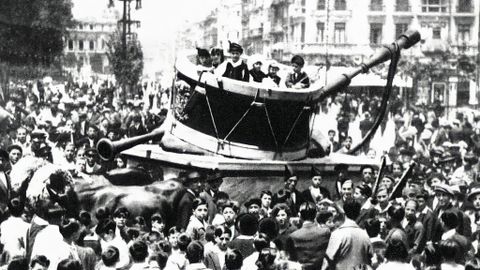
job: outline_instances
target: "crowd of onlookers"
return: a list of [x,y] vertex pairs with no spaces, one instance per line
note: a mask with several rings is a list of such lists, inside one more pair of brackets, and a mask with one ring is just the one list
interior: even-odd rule
[[[5,269],[208,269],[422,269],[480,269],[480,186],[478,182],[480,143],[480,117],[458,113],[454,119],[447,119],[438,111],[416,107],[407,108],[397,99],[393,100],[389,119],[395,123],[394,142],[388,151],[376,152],[373,145],[364,147],[359,154],[374,158],[386,156],[387,166],[381,169],[368,166],[361,167],[360,177],[353,175],[346,165],[335,166],[337,190],[326,189],[322,172],[312,167],[310,185],[304,190],[297,190],[298,176],[290,168],[286,167],[283,187],[279,190],[252,191],[246,202],[233,201],[222,189],[222,175],[217,172],[185,172],[180,179],[184,187],[176,203],[176,220],[167,220],[160,210],[149,216],[133,216],[125,206],[114,209],[101,207],[93,213],[82,211],[75,217],[30,215],[20,197],[4,196],[0,199],[2,221],[0,225],[1,263]],[[9,172],[20,160],[31,156],[45,159],[70,171],[73,176],[80,177],[84,174],[100,174],[113,169],[126,167],[127,161],[120,155],[112,162],[103,162],[94,147],[100,138],[115,140],[144,134],[160,126],[166,116],[165,97],[169,93],[154,84],[143,85],[139,95],[124,101],[112,94],[107,84],[97,88],[67,84],[60,90],[34,83],[21,85],[2,107],[13,116],[13,120],[0,129],[0,194],[10,194]],[[337,111],[338,126],[332,126],[328,133],[330,152],[347,152],[352,146],[349,125],[356,119],[360,119],[360,130],[363,136],[371,127],[378,112],[380,99],[364,96],[344,102],[335,99],[325,107],[331,112]]]

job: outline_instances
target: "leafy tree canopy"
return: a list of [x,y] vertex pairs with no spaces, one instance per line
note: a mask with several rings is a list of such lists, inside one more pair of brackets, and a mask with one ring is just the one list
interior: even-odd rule
[[0,61],[16,64],[34,64],[49,65],[55,61],[63,52],[63,42],[68,30],[66,29],[74,26],[73,16],[71,10],[73,5],[71,0],[0,0]]
[[118,32],[113,34],[108,43],[108,58],[117,82],[121,85],[128,87],[133,87],[138,83],[143,72],[144,63],[143,60],[143,51],[140,43],[135,39],[127,42],[127,46],[125,54],[124,54],[121,36]]

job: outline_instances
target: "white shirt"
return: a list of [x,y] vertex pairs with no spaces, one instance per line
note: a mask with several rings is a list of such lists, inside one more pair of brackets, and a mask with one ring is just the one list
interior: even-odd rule
[[36,235],[34,246],[33,244],[31,258],[35,257],[37,255],[43,255],[47,257],[50,261],[49,270],[56,270],[58,264],[61,260],[65,258],[67,252],[64,249],[66,244],[63,240],[63,237],[59,231],[59,227],[56,225],[48,225]]
[[21,243],[24,242],[27,231],[30,225],[24,221],[19,217],[14,217],[12,216],[0,224],[0,230],[1,234],[0,237],[0,241],[4,246],[4,251],[8,252],[9,258],[13,258],[15,256],[25,256],[25,249]]

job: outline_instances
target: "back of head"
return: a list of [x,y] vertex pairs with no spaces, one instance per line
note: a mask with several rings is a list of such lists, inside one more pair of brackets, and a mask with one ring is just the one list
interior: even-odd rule
[[446,210],[441,216],[441,219],[444,225],[449,229],[453,229],[457,227],[459,222],[458,216],[457,216],[456,212],[449,209],[450,210]]
[[117,247],[112,246],[108,246],[102,253],[101,256],[102,262],[103,262],[105,266],[110,267],[114,266],[119,260],[119,251]]
[[60,233],[61,233],[64,238],[69,238],[71,237],[80,230],[80,223],[76,220],[72,218],[68,218],[70,219],[64,219],[60,225],[59,228]]
[[457,258],[457,253],[460,248],[459,243],[454,240],[453,240],[448,239],[441,242],[439,247],[440,253],[445,262],[450,262],[455,261],[455,258]]
[[258,238],[257,236],[254,240],[254,245],[255,249],[259,252],[263,249],[265,248],[269,248],[270,246],[270,238],[264,233],[259,233]]
[[408,252],[407,248],[401,239],[393,238],[391,238],[389,242],[388,240],[387,246],[385,252],[385,258],[389,261],[405,262],[407,260],[408,256]]
[[8,204],[8,208],[10,212],[11,215],[15,217],[20,217],[22,214],[24,209],[24,205],[20,199],[21,198],[15,198],[11,199]]
[[28,270],[29,268],[28,262],[27,258],[23,257],[14,257],[9,264],[7,268],[7,270]]
[[257,232],[258,228],[258,222],[257,218],[253,215],[248,213],[240,214],[237,218],[237,224],[240,234],[245,235],[252,236]]
[[346,200],[343,206],[344,212],[346,217],[352,220],[356,220],[360,213],[361,206],[360,203],[359,203],[354,200]]
[[314,203],[310,202],[306,202],[302,204],[301,204],[299,208],[300,218],[303,220],[310,221],[314,221],[316,216],[317,210],[316,206]]
[[203,253],[204,253],[204,249],[202,244],[198,241],[192,241],[188,246],[186,252],[186,257],[190,263],[190,264],[194,263],[198,263],[202,261],[204,256]]
[[367,219],[365,223],[365,228],[370,238],[375,237],[379,235],[380,231],[380,221],[376,218],[369,218],[371,219]]
[[400,222],[404,219],[405,215],[405,211],[403,207],[400,205],[393,205],[388,208],[387,212],[390,217],[392,221]]
[[231,249],[233,250],[227,250],[227,251],[225,255],[225,265],[228,270],[234,270],[241,269],[243,262],[243,257],[239,250],[235,249]]
[[130,246],[129,251],[131,257],[134,262],[144,262],[148,255],[148,248],[147,244],[143,241],[141,240],[137,240]]
[[435,266],[440,265],[441,261],[441,256],[439,248],[436,244],[427,244],[424,250],[425,258],[425,265],[428,266]]
[[57,270],[83,270],[83,268],[80,262],[75,260],[69,259],[65,259],[61,261],[60,261],[57,267]]
[[329,219],[333,217],[333,213],[329,211],[325,210],[320,210],[317,215],[316,219],[319,224],[326,224],[326,223]]
[[47,258],[47,257],[42,255],[38,255],[34,257],[31,260],[30,264],[30,268],[34,268],[37,264],[45,268],[48,268],[50,264],[50,262]]
[[108,233],[111,231],[115,231],[116,227],[116,223],[113,220],[109,219],[102,219],[104,220],[100,220],[96,227],[95,232],[98,235],[102,235],[100,234]]
[[187,234],[183,233],[179,235],[177,240],[178,246],[178,247],[180,250],[185,252],[186,251],[188,246],[192,240]]

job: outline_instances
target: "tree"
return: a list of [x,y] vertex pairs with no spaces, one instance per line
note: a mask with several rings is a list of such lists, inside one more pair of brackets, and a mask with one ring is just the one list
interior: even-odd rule
[[117,32],[111,36],[109,43],[107,43],[108,51],[107,55],[113,70],[113,73],[118,83],[122,86],[124,91],[131,92],[138,83],[142,74],[144,65],[143,58],[143,53],[141,45],[138,40],[134,39],[127,42],[126,50],[125,52],[122,43],[122,36]]
[[8,87],[11,74],[15,74],[23,76],[26,74],[30,80],[35,74],[40,74],[53,71],[51,67],[53,63],[59,65],[64,46],[63,43],[64,39],[67,34],[67,29],[74,26],[73,16],[71,11],[72,5],[71,0],[0,0],[0,89],[7,100],[9,96],[9,91]]
[[74,26],[73,16],[71,11],[72,5],[71,0],[2,0],[0,3],[0,61],[12,64],[43,65],[48,66],[58,60],[62,54],[64,46],[62,41],[67,34],[67,29]]

